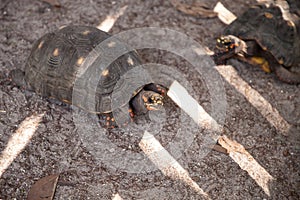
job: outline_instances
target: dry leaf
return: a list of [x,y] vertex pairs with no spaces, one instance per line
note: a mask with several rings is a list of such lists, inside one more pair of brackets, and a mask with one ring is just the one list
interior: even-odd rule
[[39,1],[45,2],[51,5],[52,6],[57,7],[61,7],[61,5],[59,1],[57,0],[41,0]]
[[198,17],[212,18],[217,16],[218,14],[212,10],[209,9],[205,4],[201,3],[195,3],[191,5],[185,4],[180,2],[176,0],[171,0],[171,4],[178,10],[186,14]]
[[59,174],[53,174],[40,179],[32,186],[28,194],[27,200],[51,200],[53,199],[57,183],[59,176]]

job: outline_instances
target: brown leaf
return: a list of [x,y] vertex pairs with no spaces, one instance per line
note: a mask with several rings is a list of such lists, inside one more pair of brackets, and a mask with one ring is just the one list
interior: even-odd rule
[[45,2],[51,5],[52,6],[57,7],[61,7],[61,5],[59,1],[60,0],[41,0],[39,1]]
[[220,145],[219,144],[215,144],[212,148],[212,150],[225,154],[229,155],[228,154],[228,153],[227,149],[226,149]]
[[177,0],[171,0],[171,4],[178,10],[186,14],[198,17],[202,17],[211,18],[216,17],[218,14],[212,10],[211,10],[204,4],[199,3],[195,3],[191,5],[186,4],[182,3],[181,3]]
[[51,200],[53,199],[57,183],[59,176],[59,174],[53,174],[40,179],[32,186],[28,194],[27,200]]

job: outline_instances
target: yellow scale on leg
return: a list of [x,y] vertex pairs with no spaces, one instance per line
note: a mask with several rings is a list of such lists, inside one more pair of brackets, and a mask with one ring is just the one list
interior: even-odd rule
[[262,69],[264,71],[268,73],[272,72],[271,71],[269,64],[269,63],[265,58],[261,57],[253,56],[252,58],[251,56],[249,60],[250,64],[251,64],[260,66]]

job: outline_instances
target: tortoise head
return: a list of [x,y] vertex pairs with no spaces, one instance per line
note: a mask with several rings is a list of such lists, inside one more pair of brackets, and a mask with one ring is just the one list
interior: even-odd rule
[[144,101],[144,106],[145,106],[147,110],[159,110],[163,104],[163,96],[155,92],[151,91],[144,91],[142,95],[143,103]]
[[[163,99],[164,97],[160,94],[154,91],[146,90],[142,89],[136,96],[135,95],[131,101],[131,107],[133,111],[134,116],[135,115],[137,114],[138,115],[147,113],[149,111],[156,110],[160,110],[162,107],[163,103]],[[133,115],[131,116],[132,118],[133,116]]]
[[228,53],[232,53],[236,54],[246,52],[246,49],[247,47],[245,42],[237,37],[232,35],[225,35],[227,36],[222,36],[218,38],[217,37],[217,42],[216,47],[221,51],[225,53],[228,52]]

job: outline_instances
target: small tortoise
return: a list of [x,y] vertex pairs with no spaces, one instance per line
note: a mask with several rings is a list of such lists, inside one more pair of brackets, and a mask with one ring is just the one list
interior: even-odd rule
[[247,11],[226,27],[222,36],[217,39],[217,48],[221,51],[214,56],[217,63],[223,63],[228,59],[234,57],[251,64],[261,66],[265,72],[269,72],[274,71],[280,80],[292,84],[300,84],[300,36],[299,17],[294,13],[290,12],[289,7],[286,1],[281,0],[276,4],[272,4],[268,7],[265,5],[259,5],[249,8]]
[[[88,55],[95,60],[93,64],[99,68],[102,63],[97,61],[101,54],[90,54],[100,43],[109,38],[112,38],[111,35],[96,28],[87,26],[66,26],[54,32],[48,33],[40,38],[33,46],[25,67],[25,71],[17,70],[13,70],[10,75],[13,81],[19,86],[25,86],[25,88],[33,91],[45,97],[54,98],[67,103],[71,104],[74,97],[73,89],[77,76],[83,69],[83,64]],[[129,101],[124,101],[114,109],[111,104],[114,92],[124,93],[126,88],[125,82],[121,82],[118,87],[115,87],[121,76],[142,63],[136,51],[130,51],[119,57],[108,66],[106,65],[99,75],[99,81],[97,84],[97,89],[91,101],[96,105],[91,110],[84,105],[75,105],[84,109],[90,112],[97,113],[100,119],[101,125],[108,128],[112,128],[118,125],[115,120],[112,112],[119,107],[126,107],[126,119],[119,120],[127,124],[135,114],[143,114],[150,110],[156,110],[161,107],[166,90],[163,86],[152,83],[145,84],[135,89],[132,94],[129,94],[131,98]],[[77,103],[79,104],[86,103],[90,100],[84,96],[89,97],[92,91],[88,84],[79,85],[76,89],[80,91],[83,96],[84,101]],[[91,76],[85,76],[86,83]],[[136,80],[129,80],[134,82]]]

